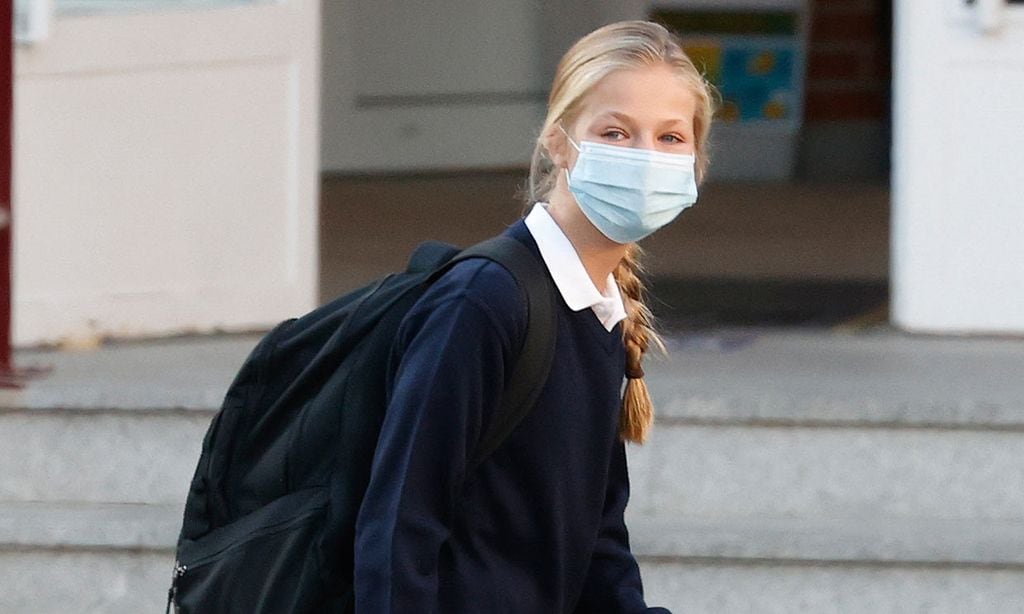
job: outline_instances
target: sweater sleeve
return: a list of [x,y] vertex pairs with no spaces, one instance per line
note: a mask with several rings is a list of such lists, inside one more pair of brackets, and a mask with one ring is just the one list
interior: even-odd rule
[[498,406],[504,385],[505,365],[515,347],[516,320],[507,313],[498,314],[490,303],[463,289],[446,290],[430,291],[404,319],[396,341],[389,400],[375,454],[370,482],[357,520],[355,566],[356,612],[386,614],[433,612],[437,602],[439,553],[448,537],[453,508],[471,456],[491,408]]
[[601,526],[582,594],[574,614],[596,614],[603,613],[626,614],[671,614],[666,608],[649,608],[645,605],[639,568],[629,546],[628,533],[624,520],[624,513],[629,495],[629,483],[624,442],[617,440],[612,453],[607,491]]

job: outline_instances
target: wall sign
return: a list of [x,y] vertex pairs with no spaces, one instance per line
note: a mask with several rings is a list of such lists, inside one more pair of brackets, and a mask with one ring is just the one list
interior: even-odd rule
[[802,115],[802,100],[804,73],[803,51],[799,15],[792,11],[710,11],[663,8],[652,11],[651,17],[677,33],[683,40],[686,51],[709,80],[719,89],[723,100],[718,119],[733,122],[790,122],[798,124]]

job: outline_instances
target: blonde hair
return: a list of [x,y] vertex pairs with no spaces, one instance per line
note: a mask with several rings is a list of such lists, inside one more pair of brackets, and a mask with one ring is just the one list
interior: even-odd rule
[[[683,50],[679,41],[660,24],[642,21],[625,21],[604,26],[577,41],[562,58],[557,68],[548,100],[548,112],[535,147],[531,162],[528,195],[530,203],[546,200],[557,182],[557,171],[544,145],[544,136],[556,125],[570,126],[582,110],[587,95],[600,80],[614,71],[663,64],[673,68],[697,99],[694,121],[696,176],[698,183],[703,181],[708,164],[707,145],[714,108],[713,90]],[[652,344],[664,351],[664,346],[654,328],[652,314],[645,301],[645,287],[642,281],[641,249],[633,243],[615,270],[614,276],[623,296],[628,316],[623,323],[627,381],[619,422],[619,435],[624,440],[643,444],[653,423],[654,411],[641,366],[643,356]]]

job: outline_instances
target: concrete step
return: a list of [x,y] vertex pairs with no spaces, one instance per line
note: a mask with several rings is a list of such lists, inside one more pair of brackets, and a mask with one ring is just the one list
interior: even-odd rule
[[[673,337],[673,362],[651,363],[649,379],[660,414],[651,444],[630,450],[634,508],[645,514],[754,516],[758,515],[851,518],[874,516],[1016,520],[1024,517],[1024,391],[1016,374],[1024,373],[1024,344],[993,340],[931,340],[892,335],[862,336],[744,333],[740,336]],[[55,361],[55,376],[18,393],[0,393],[0,466],[9,468],[0,484],[0,500],[107,502],[181,504],[196,461],[203,433],[236,369],[259,337],[251,336],[125,344],[87,354],[37,353],[38,362]]]
[[260,337],[232,335],[114,344],[92,352],[21,351],[17,355],[18,365],[52,366],[53,374],[17,391],[0,390],[0,465],[6,469],[0,483],[0,500],[153,503],[181,504],[200,451],[201,439],[233,376]]
[[929,520],[872,519],[849,520],[778,518],[650,519],[634,513],[630,514],[631,540],[642,567],[648,604],[669,604],[674,611],[715,614],[832,614],[902,614],[907,612],[1008,614],[1020,612],[1024,587],[1024,523]]
[[673,612],[692,614],[905,614],[910,612],[928,614],[1020,614],[1024,592],[1024,572],[1016,568],[989,567],[967,568],[913,565],[846,565],[703,560],[692,562],[669,561],[641,562],[647,603],[669,606]]
[[[759,517],[755,518],[657,518],[629,512],[632,546],[641,564],[649,603],[668,606],[677,612],[738,613],[806,613],[1018,612],[1024,585],[1024,522],[914,521],[875,518],[858,521]],[[180,516],[180,506],[46,503],[2,503],[0,511],[0,612],[42,614],[76,612],[123,614],[160,611],[166,596]]]
[[[855,516],[876,513],[897,516],[1005,519],[1024,518],[1024,434],[1014,429],[981,428],[977,429],[900,426],[792,426],[745,424],[708,425],[667,422],[658,425],[648,446],[629,448],[634,506],[649,514],[664,511],[692,515],[798,515]],[[156,410],[0,410],[0,464],[6,471],[0,483],[0,500],[153,503],[182,502],[213,410],[174,409]]]
[[736,517],[649,516],[631,509],[626,515],[634,552],[648,560],[684,562],[716,561],[819,565],[891,565],[971,568],[992,567],[1024,569],[1024,521],[992,521],[867,517],[858,519],[775,517],[770,516]]
[[779,516],[859,518],[879,515],[913,519],[917,517],[994,520],[1024,520],[1024,435],[1017,432],[922,429],[728,426],[662,426],[647,446],[630,450],[631,505],[642,513],[705,516]]
[[703,425],[805,426],[928,427],[951,429],[1024,431],[1024,340],[906,336],[886,329],[862,334],[826,334],[804,331],[777,332],[741,330],[671,336],[667,340],[668,358],[654,356],[644,365],[660,421],[672,424]]
[[4,467],[4,476],[0,483],[0,501],[59,501],[174,504],[183,502],[200,452],[202,438],[213,415],[211,410],[177,409],[137,409],[51,409],[0,410],[0,466]]
[[671,361],[653,361],[647,371],[659,418],[649,445],[630,448],[633,507],[647,514],[668,513],[701,516],[791,515],[857,518],[875,516],[1024,520],[1024,343],[1012,340],[916,338],[889,333],[870,335],[770,334],[745,332],[671,338]]
[[114,614],[132,614],[163,611],[173,565],[173,549],[181,519],[180,506],[64,503],[20,503],[0,503],[0,587],[0,612],[7,614],[64,614],[71,612]]

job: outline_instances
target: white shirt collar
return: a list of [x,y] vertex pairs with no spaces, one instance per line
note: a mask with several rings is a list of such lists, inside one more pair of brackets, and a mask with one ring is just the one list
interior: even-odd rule
[[547,210],[546,203],[537,203],[525,219],[525,224],[536,242],[542,257],[566,305],[576,312],[590,307],[607,331],[611,331],[617,323],[627,317],[621,293],[612,275],[608,276],[605,286],[605,294],[601,293],[590,278],[574,247]]

